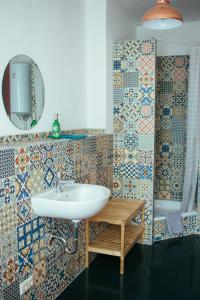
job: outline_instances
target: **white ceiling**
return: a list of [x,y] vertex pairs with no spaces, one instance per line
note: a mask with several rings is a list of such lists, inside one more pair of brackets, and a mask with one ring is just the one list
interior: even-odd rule
[[[123,9],[127,12],[129,16],[133,19],[135,23],[139,23],[142,17],[146,10],[147,10],[153,6],[155,2],[155,0],[116,0],[116,1],[121,7]],[[185,21],[200,21],[200,0],[172,0],[171,3],[174,7],[178,9],[183,15]]]

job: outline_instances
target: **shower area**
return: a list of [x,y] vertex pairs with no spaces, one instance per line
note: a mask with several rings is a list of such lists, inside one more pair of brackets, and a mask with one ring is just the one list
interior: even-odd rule
[[[113,190],[114,196],[135,199],[141,199],[146,201],[145,225],[145,238],[143,242],[147,244],[157,241],[179,236],[189,235],[197,233],[197,225],[198,190],[199,160],[198,156],[200,135],[198,123],[199,114],[198,92],[194,84],[197,80],[199,68],[195,69],[200,62],[198,55],[200,47],[193,47],[190,55],[156,56],[156,44],[155,39],[141,41],[130,41],[118,42],[114,44],[114,140],[114,169]],[[170,234],[165,217],[173,213],[180,213],[183,226],[183,233],[175,235]]]
[[[155,157],[154,190],[154,218],[153,241],[171,238],[171,237],[195,234],[197,227],[198,179],[199,175],[198,164],[199,140],[197,130],[199,133],[199,125],[198,118],[199,105],[196,98],[200,98],[200,95],[194,95],[193,90],[198,90],[197,86],[198,74],[200,66],[198,47],[192,47],[190,55],[168,56],[161,56],[156,58],[156,86],[155,109]],[[166,220],[166,216],[175,213],[180,213],[183,226],[183,232],[175,235],[169,232]]]

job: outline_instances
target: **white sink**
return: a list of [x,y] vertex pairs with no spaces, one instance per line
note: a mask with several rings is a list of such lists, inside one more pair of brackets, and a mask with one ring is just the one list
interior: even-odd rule
[[100,210],[104,208],[111,194],[109,189],[103,186],[88,184],[67,184],[67,183],[62,186],[62,192],[57,192],[56,189],[46,191],[35,196],[31,198],[32,206],[34,211],[38,216],[45,217],[50,217],[66,219],[77,221],[82,219],[86,219],[93,216],[99,212]]

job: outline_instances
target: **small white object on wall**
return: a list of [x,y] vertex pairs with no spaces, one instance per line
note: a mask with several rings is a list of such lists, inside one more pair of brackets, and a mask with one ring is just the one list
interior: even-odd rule
[[20,284],[20,296],[21,296],[33,286],[33,277],[32,275],[29,277]]

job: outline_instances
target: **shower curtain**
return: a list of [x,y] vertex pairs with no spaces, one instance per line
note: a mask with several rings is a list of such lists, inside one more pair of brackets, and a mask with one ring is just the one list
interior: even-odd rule
[[199,159],[200,143],[200,46],[192,46],[190,56],[189,80],[188,97],[187,131],[186,154],[185,168],[184,179],[183,193],[182,208],[181,207],[182,212],[187,212],[192,211],[194,206],[198,174]]

